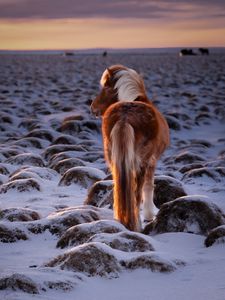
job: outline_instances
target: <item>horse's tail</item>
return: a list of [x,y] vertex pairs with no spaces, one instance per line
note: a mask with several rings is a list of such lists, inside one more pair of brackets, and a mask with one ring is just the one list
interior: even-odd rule
[[111,142],[112,146],[111,153],[111,165],[113,174],[114,184],[114,215],[116,219],[117,219],[129,229],[135,231],[139,231],[139,211],[137,207],[135,192],[136,192],[136,169],[135,144],[135,140],[134,129],[130,124],[118,121],[114,126],[111,132]]

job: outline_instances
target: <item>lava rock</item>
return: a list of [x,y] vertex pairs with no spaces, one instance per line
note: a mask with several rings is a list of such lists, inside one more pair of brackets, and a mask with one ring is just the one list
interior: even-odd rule
[[176,270],[176,264],[168,260],[163,259],[160,257],[154,254],[144,254],[127,260],[123,260],[120,262],[122,266],[128,269],[134,270],[135,269],[149,269],[154,272],[168,273]]
[[112,209],[113,207],[113,180],[102,180],[93,184],[91,188],[89,189],[87,197],[84,203],[85,204],[94,206],[99,207],[107,207]]
[[10,243],[15,242],[19,240],[27,240],[28,238],[26,234],[21,230],[17,228],[11,228],[11,226],[6,226],[2,224],[0,224],[0,241],[4,243]]
[[3,184],[0,188],[0,194],[6,193],[12,190],[16,190],[16,191],[21,193],[22,192],[41,191],[41,188],[39,182],[34,179],[30,178],[28,179],[24,179],[14,180],[10,182]]
[[107,246],[100,243],[89,243],[83,245],[79,247],[76,247],[57,257],[45,265],[48,267],[52,267],[59,266],[63,270],[68,270],[77,272],[81,272],[91,277],[93,276],[97,276],[110,278],[114,278],[118,277],[118,274],[120,270],[120,265],[116,258],[112,253],[111,248]]
[[90,188],[92,184],[96,182],[97,181],[101,180],[106,176],[104,172],[99,170],[95,168],[87,167],[75,167],[70,169],[69,169],[63,176],[59,183],[60,186],[67,186],[72,184],[76,184],[83,188]]
[[24,154],[19,154],[6,160],[6,164],[7,163],[15,165],[26,165],[35,166],[44,167],[45,165],[40,155],[29,153],[22,153]]
[[122,231],[126,231],[126,228],[121,224],[119,222],[106,220],[101,220],[99,221],[93,222],[86,224],[82,224],[75,226],[72,227],[65,232],[59,240],[57,244],[57,247],[64,248],[68,246],[77,246],[81,244],[86,243],[90,238],[91,237],[98,233],[116,233]]
[[40,219],[40,216],[36,211],[24,208],[10,208],[6,209],[0,210],[0,219],[4,219],[9,221],[12,222],[18,221],[23,222],[38,220]]
[[206,197],[196,196],[185,196],[177,199],[173,201],[163,204],[160,209],[154,221],[146,226],[143,232],[147,234],[151,232],[159,233],[172,232],[185,232],[206,235],[212,229],[221,225],[225,224],[225,217],[223,213],[218,206],[211,202],[206,201]]
[[153,246],[150,242],[150,241],[146,239],[144,235],[139,234],[131,232],[120,232],[116,233],[100,233],[93,236],[87,241],[90,242],[100,242],[105,244],[111,247],[111,248],[126,252],[140,252],[153,251],[155,250]]
[[169,176],[155,176],[154,181],[155,186],[154,191],[154,203],[158,209],[159,208],[160,208],[162,204],[175,200],[177,198],[187,195],[185,191],[181,182],[180,181]]
[[68,158],[60,161],[51,167],[53,168],[53,169],[62,175],[67,171],[72,168],[74,167],[85,166],[85,163],[81,160],[77,158]]
[[209,247],[216,243],[225,243],[225,225],[221,225],[221,226],[215,228],[211,230],[205,240],[205,246],[208,247]]
[[0,290],[5,290],[22,291],[26,293],[33,294],[39,294],[39,292],[37,284],[32,280],[28,277],[24,275],[15,273],[9,276],[7,276],[0,278]]

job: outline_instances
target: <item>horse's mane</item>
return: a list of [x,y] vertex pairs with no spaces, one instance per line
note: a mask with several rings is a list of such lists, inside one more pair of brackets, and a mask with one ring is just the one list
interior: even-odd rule
[[132,69],[119,65],[116,65],[109,68],[108,68],[104,71],[100,81],[101,86],[104,87],[109,79],[113,79],[109,81],[114,82],[114,87],[117,91],[119,101],[133,101],[139,97],[146,97],[146,95],[144,83],[141,77],[137,72]]

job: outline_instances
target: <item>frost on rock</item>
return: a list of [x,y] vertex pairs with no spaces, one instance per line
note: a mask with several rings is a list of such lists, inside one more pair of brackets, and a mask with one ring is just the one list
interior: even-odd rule
[[32,178],[27,178],[29,179],[20,179],[11,181],[4,184],[0,187],[0,194],[7,193],[14,190],[14,191],[22,193],[23,192],[39,191],[40,193],[41,189],[40,184],[39,185],[38,181]]
[[41,221],[33,222],[28,225],[28,230],[34,234],[38,234],[44,232],[45,230],[49,230],[52,234],[55,234],[59,236],[63,234],[67,229],[76,225],[84,223],[88,223],[94,221],[99,220],[99,216],[97,212],[95,210],[88,208],[71,207],[69,208],[62,209],[50,214],[45,220]]
[[148,233],[153,232],[157,233],[172,232],[186,232],[205,235],[212,229],[225,223],[225,218],[223,213],[217,205],[208,201],[206,197],[196,196],[185,196],[179,198],[175,200],[162,205],[157,215],[155,220],[144,228],[144,233]]
[[205,240],[205,246],[208,247],[212,246],[213,244],[224,243],[225,243],[225,225],[221,225],[221,226],[215,228],[211,230]]
[[24,208],[10,208],[6,209],[0,210],[0,220],[2,219],[7,220],[11,222],[19,221],[24,222],[38,220],[40,219],[40,216],[36,211]]
[[8,159],[6,162],[7,163],[15,165],[28,165],[35,166],[44,167],[44,163],[42,158],[39,155],[31,153],[22,153],[24,154],[19,154]]
[[92,184],[96,182],[97,181],[101,180],[105,177],[105,173],[104,172],[99,170],[99,169],[88,167],[76,167],[69,169],[63,176],[59,183],[60,186],[67,186],[72,184],[76,184],[83,188],[90,188]]
[[89,276],[98,276],[112,278],[118,277],[118,273],[120,269],[120,266],[116,258],[112,253],[111,248],[104,245],[100,243],[90,243],[77,247],[76,247],[57,257],[45,265],[48,267],[52,267],[59,266],[63,270],[71,270],[77,272],[81,272]]
[[113,180],[102,180],[93,184],[91,188],[90,188],[86,199],[84,203],[85,204],[92,205],[98,207],[105,207],[112,208],[113,206]]
[[72,168],[75,167],[85,166],[85,164],[81,159],[75,158],[69,158],[61,160],[51,167],[60,174],[62,175],[67,171]]
[[98,233],[116,233],[122,231],[126,231],[126,228],[121,224],[119,222],[106,220],[101,220],[99,221],[93,222],[86,224],[82,224],[72,227],[65,232],[60,239],[57,244],[57,247],[64,248],[68,246],[75,246],[80,245],[87,242],[89,238]]
[[155,186],[154,191],[154,203],[158,209],[159,208],[160,208],[162,204],[172,201],[180,197],[185,196],[187,195],[185,191],[181,182],[180,181],[169,176],[155,176],[154,181]]
[[0,224],[0,241],[4,243],[11,243],[15,242],[19,240],[28,240],[28,238],[26,234],[21,230],[17,228],[11,226],[10,227],[8,223],[6,226],[6,222],[5,224]]
[[144,235],[139,234],[132,232],[121,232],[117,233],[101,233],[93,235],[88,241],[89,242],[100,242],[105,244],[111,247],[111,248],[126,252],[139,252],[154,251],[154,248],[150,241],[146,239]]
[[[131,269],[132,270],[141,268],[142,269],[149,269],[154,272],[162,272],[166,273],[171,272],[176,270],[176,264],[169,260],[164,259],[160,257],[155,254],[142,254],[144,255],[139,255],[133,258],[120,261],[121,265],[127,269]],[[179,264],[184,264],[180,262],[179,262]]]
[[214,181],[219,183],[224,181],[225,175],[225,167],[201,167],[199,168],[193,169],[186,172],[183,177],[182,180],[185,182],[193,182],[197,179],[195,178],[200,178],[204,176],[210,178]]
[[32,280],[28,277],[24,275],[15,273],[10,276],[7,276],[0,278],[0,290],[4,290],[9,289],[15,291],[22,291],[26,293],[33,294],[38,294],[39,292],[37,284]]

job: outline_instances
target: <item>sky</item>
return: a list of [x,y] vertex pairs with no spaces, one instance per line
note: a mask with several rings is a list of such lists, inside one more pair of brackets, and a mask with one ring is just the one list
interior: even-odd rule
[[101,48],[150,48],[173,47],[225,47],[225,0],[160,0],[156,1],[146,0],[135,1],[131,0],[0,0],[0,50],[39,50]]

